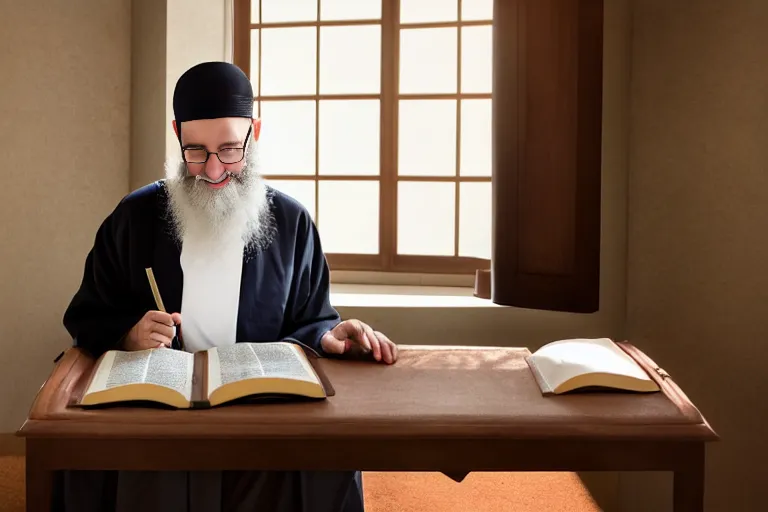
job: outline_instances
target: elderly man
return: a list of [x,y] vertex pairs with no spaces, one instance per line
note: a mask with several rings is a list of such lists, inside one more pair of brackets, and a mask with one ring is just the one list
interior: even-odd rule
[[[341,357],[361,350],[387,365],[397,360],[397,347],[383,334],[356,320],[341,320],[329,301],[329,271],[315,226],[306,210],[295,200],[265,185],[257,168],[257,145],[261,123],[253,117],[253,94],[250,82],[242,71],[229,63],[208,62],[190,68],[177,82],[173,99],[174,129],[180,144],[180,162],[168,166],[167,178],[141,188],[125,197],[102,223],[86,261],[82,282],[65,314],[64,323],[75,343],[97,356],[110,349],[138,350],[171,346],[175,336],[182,338],[184,350],[193,352],[231,343],[292,340],[325,357]],[[360,472],[64,472],[55,496],[63,509],[80,511],[227,510],[350,512],[363,510],[362,485]],[[168,313],[158,311],[144,270],[151,266]]]

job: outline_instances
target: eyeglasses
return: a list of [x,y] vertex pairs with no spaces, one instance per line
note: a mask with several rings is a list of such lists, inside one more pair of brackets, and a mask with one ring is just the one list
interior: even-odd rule
[[234,164],[243,160],[244,156],[244,148],[227,148],[223,149],[218,152],[210,152],[203,148],[188,148],[183,150],[183,156],[186,163],[197,164],[201,164],[206,163],[210,155],[215,154],[222,164]]
[[214,154],[222,164],[236,164],[243,160],[245,153],[245,148],[252,129],[251,125],[245,138],[245,143],[243,147],[225,148],[217,152],[210,152],[206,149],[200,147],[182,148],[183,159],[186,163],[195,164],[202,164],[206,163],[210,155]]

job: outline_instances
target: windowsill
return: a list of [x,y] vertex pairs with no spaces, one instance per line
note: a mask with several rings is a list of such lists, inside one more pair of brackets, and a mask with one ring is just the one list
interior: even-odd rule
[[[407,273],[372,271],[351,271],[331,270],[330,277],[332,285],[367,285],[407,287],[421,287],[435,288],[440,287],[469,288],[468,294],[472,296],[472,290],[474,286],[474,275],[433,274],[429,273]],[[466,293],[459,293],[465,296]]]
[[488,300],[474,297],[472,288],[464,287],[392,285],[332,283],[330,296],[333,307],[358,308],[479,308],[502,307]]

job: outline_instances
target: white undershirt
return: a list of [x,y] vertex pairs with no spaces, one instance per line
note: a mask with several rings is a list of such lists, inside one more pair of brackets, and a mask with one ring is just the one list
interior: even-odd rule
[[234,344],[236,340],[236,334],[244,244],[242,238],[237,235],[218,240],[212,247],[210,238],[201,239],[191,235],[186,235],[183,242],[180,262],[183,274],[183,286],[181,312],[182,324],[181,328],[186,351],[195,352],[218,346]]

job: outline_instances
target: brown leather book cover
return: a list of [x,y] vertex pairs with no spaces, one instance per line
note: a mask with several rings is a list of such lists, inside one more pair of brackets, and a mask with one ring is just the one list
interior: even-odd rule
[[317,375],[325,391],[326,397],[335,396],[335,390],[330,380],[319,362],[320,358],[312,352],[306,349],[303,349],[309,361]]
[[192,383],[191,404],[191,408],[206,408],[210,406],[208,402],[208,351],[202,351],[194,353],[194,363]]
[[698,409],[666,371],[662,368],[646,354],[628,341],[623,341],[615,343],[638,363],[649,375],[656,383],[661,388],[661,392],[690,420],[695,423],[706,423],[704,418]]
[[95,376],[97,367],[105,356],[103,353],[98,359],[92,360],[93,361],[86,375],[78,380],[73,388],[69,398],[68,405],[76,407],[84,407],[81,403],[86,391],[90,386]]

